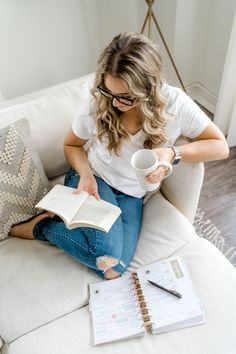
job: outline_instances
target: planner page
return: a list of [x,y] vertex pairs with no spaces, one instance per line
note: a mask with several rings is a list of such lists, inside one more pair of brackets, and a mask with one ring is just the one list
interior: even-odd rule
[[[203,309],[185,265],[180,257],[173,257],[141,268],[137,271],[139,279],[151,317],[153,333],[159,333],[196,324],[203,323],[205,319]],[[162,286],[168,289],[174,290],[181,294],[183,298],[179,298],[149,283],[148,280],[153,281]]]
[[93,332],[93,344],[95,345],[141,335],[145,333],[142,320],[139,311],[139,309],[134,292],[132,280],[130,273],[116,279],[108,281],[103,281],[90,284],[90,295],[89,308],[91,312]]

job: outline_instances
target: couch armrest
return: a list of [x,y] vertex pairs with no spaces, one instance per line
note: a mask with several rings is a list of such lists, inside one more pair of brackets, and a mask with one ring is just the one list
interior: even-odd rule
[[[164,179],[161,185],[161,192],[170,203],[174,206],[193,224],[199,200],[202,185],[204,176],[204,163],[195,163],[185,162],[181,161],[177,166],[173,166],[173,172],[168,178]],[[176,140],[176,146],[181,145],[187,144],[190,142],[182,136]],[[151,196],[155,195],[155,191],[153,192],[148,192],[145,198],[144,203],[148,201]]]
[[[161,189],[165,197],[184,215],[188,218],[191,223],[193,224],[199,200],[202,185],[204,176],[204,163],[193,163],[185,162],[181,161],[178,165],[173,167],[173,171],[171,175],[166,179],[162,183]],[[188,144],[189,140],[181,136],[176,142],[175,146],[181,145]]]
[[174,166],[172,174],[166,179],[162,183],[161,191],[168,200],[183,214],[188,218],[191,223],[193,223],[197,208],[201,190],[204,174],[204,163],[194,163],[182,162],[178,165]]

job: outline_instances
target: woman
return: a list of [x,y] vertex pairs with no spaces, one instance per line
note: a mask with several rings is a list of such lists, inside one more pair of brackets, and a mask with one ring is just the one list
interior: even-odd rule
[[[107,234],[92,228],[80,228],[68,230],[58,217],[51,217],[45,212],[29,222],[11,228],[11,235],[49,241],[61,248],[100,275],[107,279],[115,278],[124,272],[131,260],[136,248],[142,217],[143,198],[145,194],[130,164],[130,158],[135,151],[144,148],[153,149],[160,160],[175,164],[181,161],[197,162],[221,159],[228,157],[228,146],[222,133],[187,95],[179,89],[169,86],[164,82],[161,72],[161,61],[160,56],[154,44],[144,36],[132,33],[121,33],[114,38],[101,54],[98,63],[94,88],[92,90],[94,100],[91,104],[89,115],[76,117],[64,143],[64,152],[71,167],[66,176],[64,184],[76,188],[76,194],[83,190],[99,199],[101,198],[120,207],[123,212]],[[146,177],[148,183],[162,182],[166,172],[164,167],[160,167]],[[191,143],[176,147],[174,146],[176,139],[181,135],[191,139]]]

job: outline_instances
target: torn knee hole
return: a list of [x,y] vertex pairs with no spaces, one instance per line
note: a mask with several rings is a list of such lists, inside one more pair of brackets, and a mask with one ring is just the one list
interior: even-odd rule
[[99,256],[96,261],[98,269],[99,269],[105,272],[107,270],[113,267],[118,264],[119,264],[119,260],[118,260],[115,258],[108,256]]

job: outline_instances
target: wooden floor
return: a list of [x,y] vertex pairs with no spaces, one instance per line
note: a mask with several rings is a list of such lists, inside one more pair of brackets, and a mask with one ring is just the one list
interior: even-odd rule
[[209,162],[205,163],[205,175],[199,203],[199,207],[205,212],[205,217],[211,220],[221,231],[228,245],[236,246],[236,146],[231,148],[229,158],[225,160]]
[[[228,246],[234,246],[236,249],[236,146],[230,148],[230,153],[228,159],[225,160],[209,162],[205,163],[205,175],[198,207],[205,212],[204,219],[210,219],[222,233]],[[211,120],[214,120],[214,115],[198,103],[202,110],[209,116]]]

